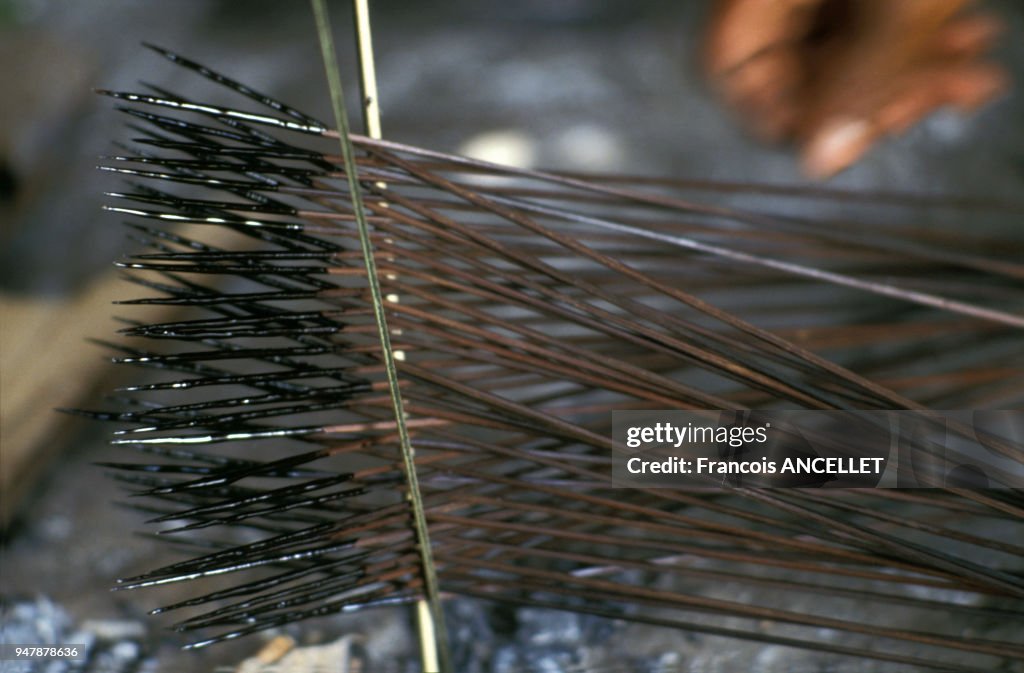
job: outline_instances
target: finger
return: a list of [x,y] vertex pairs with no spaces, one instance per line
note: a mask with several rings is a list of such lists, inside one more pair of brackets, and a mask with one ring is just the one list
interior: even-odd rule
[[797,53],[792,49],[779,48],[756,58],[720,82],[720,88],[724,97],[758,136],[765,140],[780,140],[792,132],[798,117],[797,95],[804,78],[804,68]]
[[1005,26],[998,18],[985,14],[977,14],[954,20],[940,31],[936,38],[935,45],[936,51],[940,56],[969,58],[981,55],[989,50],[1004,30]]
[[875,123],[882,134],[897,134],[901,133],[939,107],[950,104],[965,112],[971,112],[996,97],[1008,88],[1009,79],[1002,67],[986,63],[960,63],[939,67],[933,67],[930,71],[914,77],[913,85],[905,88],[903,94],[881,107],[875,118]]
[[880,134],[901,134],[944,103],[946,98],[944,76],[935,75],[928,77],[922,75],[914,78],[912,85],[905,88],[902,94],[893,98],[880,108],[875,116],[875,122],[879,129]]
[[707,31],[702,51],[704,68],[712,78],[719,78],[745,66],[748,62],[773,49],[776,45],[796,42],[804,37],[809,29],[814,9],[825,0],[719,0]]
[[971,112],[1004,93],[1009,89],[1010,79],[1007,73],[1002,67],[989,63],[974,63],[962,65],[947,73],[943,82],[943,101],[955,106],[963,112]]

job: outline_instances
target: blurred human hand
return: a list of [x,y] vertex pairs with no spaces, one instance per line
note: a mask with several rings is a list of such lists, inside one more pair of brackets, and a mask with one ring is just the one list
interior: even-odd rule
[[973,11],[974,0],[718,0],[703,45],[704,68],[717,90],[756,134],[766,140],[795,142],[800,148],[806,173],[825,178],[856,162],[878,139],[902,132],[941,106],[950,105],[969,113],[1007,89],[1009,77],[1002,68],[984,58],[1002,26],[993,16]]

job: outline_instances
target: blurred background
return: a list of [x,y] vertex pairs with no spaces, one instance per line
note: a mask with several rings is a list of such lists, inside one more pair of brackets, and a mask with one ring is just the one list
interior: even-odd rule
[[[110,655],[120,670],[204,670],[236,664],[262,647],[257,638],[196,657],[177,652],[178,641],[143,613],[159,603],[151,596],[110,593],[115,578],[154,567],[169,551],[131,533],[142,528],[141,516],[115,505],[117,490],[92,463],[116,457],[105,441],[109,429],[57,414],[53,407],[96,406],[101,393],[119,383],[103,349],[85,340],[113,335],[111,300],[138,293],[120,286],[110,264],[133,248],[117,218],[101,211],[102,192],[120,189],[121,182],[94,169],[99,156],[116,152],[115,142],[132,136],[111,100],[94,95],[93,88],[138,91],[142,80],[201,100],[230,101],[228,95],[140,46],[143,41],[173,49],[320,118],[331,117],[309,7],[295,0],[179,0],[173,3],[120,0],[0,0],[0,295],[2,299],[3,562],[0,578],[6,628],[37,629],[58,623],[132,645]],[[455,0],[413,3],[381,0],[371,3],[385,137],[402,142],[524,166],[781,184],[803,184],[798,159],[790,149],[762,146],[749,138],[709,92],[696,66],[696,51],[709,0]],[[971,118],[940,110],[905,135],[875,148],[862,162],[830,181],[830,186],[863,191],[879,189],[1019,200],[1024,174],[1024,101],[1019,88]],[[587,647],[609,646],[622,636],[612,622],[558,614],[496,614],[467,601],[448,606],[460,628],[454,636],[472,644],[464,660],[494,670],[555,670]],[[414,652],[405,611],[345,617],[303,627],[295,636],[303,643],[324,642],[359,632],[380,660],[410,658]],[[1019,83],[1024,73],[1024,5],[1007,0],[982,3],[999,14],[1008,28],[996,55]],[[631,642],[639,661],[678,663],[681,650],[699,663],[704,641],[653,632]],[[331,10],[350,89],[355,87],[353,42],[348,2],[337,1]],[[842,219],[842,201],[788,204],[803,216]],[[924,209],[911,216],[936,220],[956,215]]]

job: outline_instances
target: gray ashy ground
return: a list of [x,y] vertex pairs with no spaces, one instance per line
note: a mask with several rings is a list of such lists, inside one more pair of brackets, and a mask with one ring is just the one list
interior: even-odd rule
[[[452,152],[497,138],[540,166],[788,183],[800,180],[794,156],[783,150],[758,147],[742,135],[705,92],[692,64],[695,37],[706,2],[608,0],[403,2],[375,2],[376,45],[386,133],[394,139]],[[318,52],[306,3],[263,0],[147,3],[124,0],[0,0],[0,160],[0,282],[7,292],[68,294],[106,269],[127,247],[117,221],[99,211],[101,192],[117,186],[91,169],[98,155],[111,152],[111,140],[128,136],[110,101],[91,95],[91,87],[134,89],[139,78],[200,97],[210,88],[140,47],[142,39],[180,51],[324,118],[328,116]],[[102,429],[84,427],[74,448],[33,497],[33,513],[7,539],[2,574],[3,595],[48,595],[66,607],[74,618],[141,618],[157,599],[108,593],[113,578],[153,567],[166,551],[127,533],[141,527],[140,517],[110,505],[113,489],[91,462],[111,457]],[[889,670],[893,668],[823,668],[816,656],[747,645],[724,647],[721,641],[614,624],[593,618],[528,611],[495,612],[469,601],[450,606],[463,671],[562,670],[598,663],[609,650],[635,650],[639,668],[663,665],[693,671]],[[949,113],[937,114],[905,137],[875,150],[865,162],[834,180],[837,186],[1000,196],[1019,195],[1024,157],[1024,96],[1018,91],[970,121]],[[327,640],[352,630],[368,633],[368,647],[384,660],[413,650],[405,618],[398,613],[330,620],[301,630],[303,640]],[[195,660],[162,643],[162,670],[199,671],[252,654],[256,644],[239,644]],[[995,3],[1011,24],[1000,55],[1018,75],[1024,73],[1024,13],[1017,2]],[[345,3],[337,3],[336,18],[346,16]],[[339,38],[351,35],[339,19]]]

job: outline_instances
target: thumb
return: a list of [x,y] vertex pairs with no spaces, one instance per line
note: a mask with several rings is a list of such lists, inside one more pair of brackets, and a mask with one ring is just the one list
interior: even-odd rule
[[801,151],[803,168],[806,174],[814,178],[822,179],[830,177],[856,162],[881,135],[873,119],[852,117],[836,117],[826,120],[805,142]]

